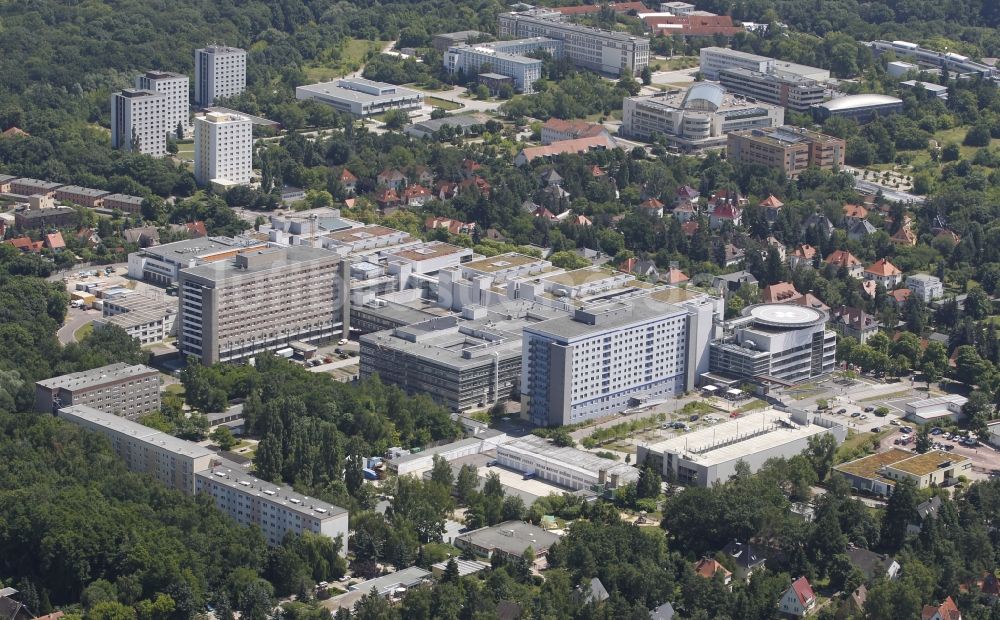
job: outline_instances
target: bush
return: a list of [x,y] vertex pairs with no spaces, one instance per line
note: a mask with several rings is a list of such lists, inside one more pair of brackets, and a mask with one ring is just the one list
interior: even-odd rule
[[979,123],[970,128],[967,133],[963,142],[966,146],[988,146],[992,139],[990,127],[983,123]]

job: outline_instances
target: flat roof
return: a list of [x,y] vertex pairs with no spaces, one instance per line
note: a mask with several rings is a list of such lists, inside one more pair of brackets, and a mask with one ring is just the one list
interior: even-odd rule
[[[329,250],[300,245],[289,246],[264,249],[250,253],[244,253],[251,261],[246,268],[237,267],[234,259],[217,261],[182,269],[182,272],[188,275],[214,281],[219,281],[231,276],[243,276],[274,271],[281,271],[298,264],[331,260],[339,262],[340,258],[336,253]],[[258,262],[252,260],[257,254],[264,255],[273,253],[273,260],[262,260]]]
[[899,83],[902,85],[908,86],[912,88],[917,86],[919,83],[926,91],[937,93],[948,91],[948,87],[942,85],[916,80],[910,80]]
[[61,183],[47,181],[25,177],[21,177],[11,180],[17,183],[34,187],[51,190],[62,186]]
[[350,228],[327,233],[325,236],[330,239],[347,244],[357,243],[371,238],[391,236],[399,234],[409,236],[406,232],[379,225],[366,225],[366,226]]
[[498,447],[496,451],[512,452],[541,458],[556,463],[564,468],[595,476],[602,470],[621,477],[622,484],[632,481],[637,481],[639,476],[639,470],[629,465],[613,460],[603,458],[589,452],[570,447],[558,447],[537,436],[527,435],[521,438],[512,440]]
[[834,466],[835,470],[858,477],[869,479],[879,479],[888,480],[878,473],[885,466],[902,461],[913,456],[912,452],[896,448],[892,448],[885,452],[870,455]]
[[142,197],[118,193],[104,195],[104,200],[107,201],[111,200],[119,202],[140,205],[144,201]]
[[782,303],[767,303],[750,306],[742,311],[742,316],[752,318],[755,324],[783,329],[793,329],[807,327],[826,322],[827,318],[826,314],[816,309],[804,306]]
[[[367,103],[397,99],[403,97],[423,96],[420,92],[392,84],[377,82],[360,78],[342,78],[335,80],[314,84],[298,86],[296,90],[302,90],[308,92],[361,103]],[[354,83],[364,86],[379,88],[393,89],[392,93],[381,94],[377,95],[358,90],[354,90],[346,86],[340,86],[340,82],[347,84]]]
[[732,461],[776,447],[827,432],[828,428],[812,423],[805,425],[790,422],[790,414],[773,409],[765,409],[682,435],[647,445],[647,449],[656,452],[670,452],[698,465],[706,467]]
[[892,105],[902,105],[902,100],[898,98],[886,95],[876,94],[859,94],[857,95],[849,95],[814,105],[817,107],[823,108],[829,111],[841,111],[867,108],[872,107]]
[[[440,130],[445,126],[460,128],[466,128],[485,124],[489,119],[481,114],[470,114],[450,115],[442,118],[425,120],[418,123],[414,123],[411,127],[416,127],[432,133]],[[480,78],[484,75],[494,75],[492,74],[481,74]],[[498,76],[505,78],[508,76]]]
[[196,476],[211,480],[218,484],[258,497],[265,501],[281,505],[300,514],[320,519],[328,519],[347,513],[347,509],[295,492],[291,487],[283,487],[251,476],[235,463],[224,462],[209,469],[196,472]]
[[257,244],[244,243],[237,239],[228,237],[204,237],[202,238],[186,239],[170,243],[148,247],[142,251],[147,255],[158,257],[167,260],[182,261],[223,251],[247,247]]
[[624,301],[616,301],[587,308],[578,312],[599,315],[599,320],[594,324],[578,320],[575,316],[563,316],[545,321],[525,329],[533,333],[567,340],[590,334],[611,331],[633,324],[685,312],[684,310],[676,306],[656,301],[648,297],[643,297]]
[[918,400],[906,403],[906,407],[920,408],[933,407],[950,404],[956,404],[963,407],[968,401],[966,397],[954,394],[944,396]]
[[275,127],[281,124],[277,122],[260,116],[253,115],[226,107],[216,106],[206,107],[205,111],[226,114],[238,115],[250,120],[251,124],[262,126],[266,126]]
[[932,450],[923,454],[913,455],[906,459],[888,464],[887,467],[916,476],[924,476],[944,467],[965,463],[969,458],[959,454],[950,453],[938,450]]
[[537,552],[546,551],[559,540],[559,536],[532,524],[519,521],[508,521],[492,526],[483,528],[462,534],[457,537],[485,549],[495,549],[511,555],[520,555],[530,546]]
[[513,252],[490,257],[482,258],[465,263],[461,265],[463,270],[468,270],[477,271],[485,273],[493,273],[505,269],[514,268],[539,263],[545,262],[543,259]]
[[360,583],[350,587],[351,591],[358,591],[363,592],[367,595],[374,588],[380,595],[384,595],[399,587],[410,587],[431,576],[431,572],[415,566]]
[[67,374],[39,381],[36,384],[49,389],[62,388],[72,390],[85,389],[102,385],[107,383],[140,376],[152,373],[159,373],[155,369],[144,365],[129,365],[122,362],[80,372]]
[[83,405],[73,405],[59,410],[60,417],[77,418],[118,433],[130,436],[142,442],[160,447],[172,453],[194,459],[207,456],[213,456],[213,452],[195,443],[181,439],[145,426],[122,417]]
[[[474,560],[467,560],[459,558],[450,558],[455,560],[459,576],[466,576],[472,574],[491,568],[490,564]],[[446,560],[432,565],[432,569],[437,569],[442,571],[446,570],[449,561]]]
[[568,286],[578,286],[621,276],[626,274],[609,269],[591,266],[556,274],[545,276],[544,280]]
[[415,247],[389,252],[388,256],[416,262],[435,259],[445,256],[462,253],[469,249],[442,242],[428,242]]

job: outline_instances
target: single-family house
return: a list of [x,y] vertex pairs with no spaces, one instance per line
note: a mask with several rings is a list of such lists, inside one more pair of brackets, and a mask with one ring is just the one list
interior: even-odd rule
[[706,557],[698,561],[694,566],[694,571],[696,575],[708,579],[713,579],[717,575],[721,575],[724,585],[731,588],[732,576],[732,572],[727,569],[715,559]]
[[890,241],[896,245],[915,246],[917,242],[917,235],[913,232],[909,226],[903,226],[894,234],[890,237]]
[[639,204],[638,208],[640,212],[648,214],[654,217],[661,218],[663,217],[664,209],[665,205],[659,200],[654,197],[651,197]]
[[766,238],[765,242],[769,249],[777,253],[780,261],[784,262],[787,257],[787,248],[782,242],[772,235]]
[[879,579],[896,579],[900,571],[900,564],[889,555],[877,553],[850,545],[846,553],[851,563],[864,575],[866,583],[871,583]]
[[814,261],[818,253],[816,248],[808,244],[797,244],[794,249],[788,254],[788,260],[790,268],[794,270],[801,267],[805,268],[809,268],[813,267]]
[[698,212],[694,204],[689,202],[682,202],[676,206],[672,211],[673,216],[682,224],[690,222],[697,217]]
[[376,185],[398,191],[404,188],[408,183],[408,179],[404,173],[397,169],[386,169],[379,173],[376,178]]
[[793,581],[789,588],[782,594],[778,607],[781,612],[794,617],[804,617],[814,611],[816,606],[816,596],[807,578],[803,576]]
[[844,204],[843,209],[845,223],[849,226],[861,221],[867,219],[869,213],[867,209],[861,205],[849,204]]
[[867,599],[868,593],[867,587],[862,583],[858,588],[854,590],[846,601],[848,610],[853,615],[862,615]]
[[737,579],[748,581],[754,572],[765,569],[766,558],[754,547],[749,544],[733,540],[722,549],[722,553],[727,557],[731,559],[735,568],[734,575]]
[[935,496],[917,505],[915,509],[916,521],[907,525],[907,534],[917,534],[922,530],[923,524],[928,518],[936,518],[942,506],[942,501],[940,497]]
[[57,251],[65,249],[66,245],[61,233],[62,232],[56,231],[55,232],[43,235],[43,239],[44,247],[52,251]]
[[866,268],[864,272],[864,278],[881,285],[890,291],[901,283],[903,279],[902,271],[886,259],[882,258]]
[[725,294],[734,293],[745,285],[758,287],[758,280],[748,271],[743,270],[737,272],[715,276],[712,282],[712,288]]
[[877,230],[868,220],[861,220],[853,223],[848,226],[848,239],[855,241],[860,241],[875,233]]
[[350,193],[355,193],[357,188],[358,177],[346,168],[341,170],[338,178],[345,192]]
[[863,343],[880,329],[881,323],[873,316],[868,314],[860,308],[845,306],[841,306],[830,313],[830,327],[845,337],[855,338],[859,343]]
[[793,301],[802,297],[802,294],[797,291],[792,283],[783,281],[764,287],[761,294],[761,298],[764,303],[783,303]]
[[925,605],[922,610],[921,615],[921,620],[961,620],[961,613],[953,599],[949,596],[940,605]]
[[736,227],[741,226],[743,210],[738,200],[730,198],[728,199],[714,199],[710,203],[711,210],[709,223],[712,230],[717,230],[727,223],[729,223]]
[[845,268],[850,276],[859,279],[863,278],[864,264],[851,253],[845,250],[836,250],[826,257],[825,262],[828,265],[838,269]]
[[404,189],[401,197],[403,202],[410,207],[418,207],[422,206],[433,197],[432,193],[425,187],[419,184],[409,186]]
[[661,280],[667,284],[674,285],[678,285],[688,281],[690,278],[682,271],[676,267],[670,267],[666,273],[661,275]]
[[802,230],[803,234],[810,230],[814,230],[824,238],[828,238],[832,235],[835,228],[832,222],[825,215],[818,213],[814,213],[804,220],[802,226]]
[[923,301],[927,303],[944,296],[944,290],[943,285],[940,279],[935,276],[927,274],[920,273],[911,275],[906,278],[906,287],[916,295]]
[[765,220],[770,224],[774,224],[778,219],[784,205],[785,204],[772,194],[758,204],[759,207],[763,209]]

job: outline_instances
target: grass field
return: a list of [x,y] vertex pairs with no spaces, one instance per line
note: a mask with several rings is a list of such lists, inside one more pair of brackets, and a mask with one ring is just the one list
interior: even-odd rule
[[425,103],[432,106],[448,111],[451,111],[460,109],[464,106],[455,102],[435,97],[425,97]]
[[189,142],[178,142],[178,151],[177,156],[182,159],[187,160],[192,160],[194,153],[194,146],[193,141]]
[[85,324],[79,328],[74,332],[74,338],[77,342],[81,342],[85,338],[93,331],[94,327],[93,322]]
[[306,77],[311,81],[317,82],[331,80],[360,69],[369,53],[377,53],[390,41],[373,41],[352,38],[347,40],[341,48],[335,58],[330,58],[317,64],[306,66],[304,70]]
[[700,61],[699,57],[693,56],[673,56],[664,61],[659,59],[650,64],[651,71],[670,71],[691,68],[699,66]]

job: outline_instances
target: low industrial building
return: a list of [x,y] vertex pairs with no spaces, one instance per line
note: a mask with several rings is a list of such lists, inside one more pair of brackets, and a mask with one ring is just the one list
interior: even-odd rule
[[588,489],[600,492],[638,481],[639,470],[629,465],[613,460],[602,458],[592,453],[569,447],[558,447],[537,436],[528,435],[497,446],[497,463],[528,475],[533,475],[572,490]]
[[508,521],[496,525],[482,528],[455,537],[454,545],[460,549],[467,549],[481,557],[492,558],[494,554],[511,559],[520,559],[529,548],[534,552],[536,562],[546,560],[550,547],[559,541],[559,536],[532,524],[519,521]]
[[836,334],[826,328],[828,317],[825,312],[816,308],[782,303],[756,304],[744,309],[741,317],[723,323],[723,336],[711,344],[710,372],[739,378],[784,383],[798,383],[814,379],[832,372],[835,366]]
[[932,450],[922,454],[918,454],[897,448],[893,448],[887,451],[867,456],[835,466],[834,470],[848,480],[853,488],[862,491],[885,496],[890,495],[897,482],[906,479],[912,480],[919,489],[935,486],[948,486],[957,481],[958,477],[971,470],[972,462],[968,457],[939,450]]
[[731,162],[760,165],[781,170],[789,177],[795,177],[807,169],[813,167],[825,170],[831,170],[844,166],[846,146],[845,140],[797,127],[784,126],[779,128],[762,128],[729,133],[727,141],[727,157]]
[[256,479],[244,471],[239,465],[223,460],[211,467],[195,472],[196,491],[210,496],[218,509],[245,527],[256,525],[270,546],[280,545],[287,534],[300,535],[306,532],[326,536],[335,540],[340,537],[339,555],[346,556],[348,537],[348,510],[298,493],[289,487],[282,487],[269,482]]
[[85,405],[74,405],[59,409],[57,416],[85,429],[101,434],[108,439],[112,449],[123,460],[130,471],[149,474],[165,485],[191,495],[196,492],[195,473],[210,468],[214,453],[198,444],[180,439],[146,426]]
[[390,110],[409,110],[418,109],[423,105],[424,97],[423,93],[391,84],[378,82],[356,77],[296,87],[296,100],[314,100],[331,106],[337,110],[350,113],[358,117],[366,117],[383,113]]
[[113,415],[133,418],[160,410],[160,390],[159,371],[147,366],[117,363],[90,370],[58,376],[35,383],[35,411],[53,412],[60,408],[75,405],[87,405]]
[[964,417],[963,408],[968,401],[966,397],[955,394],[925,399],[909,402],[904,405],[905,417],[917,424],[940,423],[945,421],[954,422],[958,421]]
[[439,403],[455,411],[464,411],[508,399],[517,392],[521,373],[522,357],[522,332],[526,327],[566,314],[549,308],[525,302],[511,302],[491,308],[466,306],[461,317],[449,316],[360,337],[360,377],[365,378],[378,374],[383,382],[395,385],[412,394],[426,394]]
[[437,119],[431,119],[410,125],[403,130],[405,134],[418,138],[425,138],[432,137],[446,127],[456,134],[463,135],[476,135],[481,134],[489,118],[480,114],[462,114],[460,115],[452,115]]
[[763,411],[748,413],[738,418],[656,443],[638,445],[636,461],[639,465],[648,464],[668,478],[676,480],[683,485],[708,486],[728,480],[735,472],[738,463],[743,462],[755,473],[767,460],[773,458],[791,458],[807,448],[810,438],[830,434],[839,445],[847,437],[847,429],[838,423],[803,411],[784,412],[773,409]]
[[509,439],[506,434],[493,430],[488,430],[474,436],[415,452],[395,448],[390,450],[390,458],[385,461],[388,469],[398,475],[414,474],[432,468],[435,456],[449,462],[465,457],[478,454],[495,449]]
[[822,122],[831,117],[841,117],[851,119],[861,124],[869,123],[877,117],[881,117],[901,112],[903,108],[903,102],[898,98],[886,95],[874,94],[860,94],[841,97],[811,107],[816,122]]
[[104,297],[102,306],[103,318],[96,320],[94,325],[113,325],[121,328],[143,345],[159,343],[176,334],[176,321],[178,306],[176,298],[157,299],[134,293],[129,293],[110,298]]
[[432,45],[438,52],[445,53],[449,47],[456,45],[467,43],[470,39],[472,40],[481,39],[487,35],[479,31],[471,30],[448,33],[443,33],[435,35],[432,40]]
[[726,136],[729,132],[758,128],[778,127],[784,124],[784,109],[778,106],[749,100],[743,96],[727,93],[723,87],[712,83],[699,83],[686,90],[674,90],[648,96],[627,97],[623,102],[623,120],[621,130],[624,137],[651,140],[657,135],[661,136],[672,146],[684,151],[694,151],[710,148],[720,148],[726,146]]

